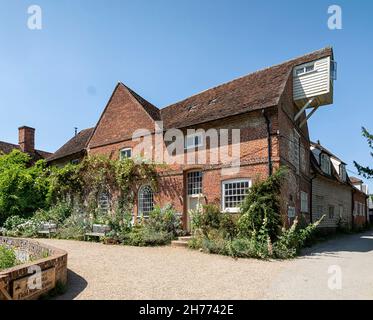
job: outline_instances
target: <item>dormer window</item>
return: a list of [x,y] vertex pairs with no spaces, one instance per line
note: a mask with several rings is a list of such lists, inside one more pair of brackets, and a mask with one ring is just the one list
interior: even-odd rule
[[345,182],[347,179],[346,166],[343,164],[341,164],[340,167],[340,176],[341,180]]
[[330,175],[331,173],[331,164],[329,156],[323,153],[320,156],[320,162],[321,168],[323,172]]
[[125,160],[123,159],[131,158],[132,156],[132,149],[130,148],[125,148],[121,150],[120,151],[120,160]]

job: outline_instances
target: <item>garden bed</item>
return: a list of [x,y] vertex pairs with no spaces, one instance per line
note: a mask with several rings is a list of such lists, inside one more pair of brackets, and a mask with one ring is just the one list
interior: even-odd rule
[[[9,268],[0,271],[0,300],[34,300],[58,286],[65,286],[67,282],[67,252],[38,242],[33,240],[18,238],[13,238],[0,236],[0,246],[6,247],[9,253],[13,252],[19,264]],[[41,286],[29,286],[30,283],[36,284],[41,282]]]

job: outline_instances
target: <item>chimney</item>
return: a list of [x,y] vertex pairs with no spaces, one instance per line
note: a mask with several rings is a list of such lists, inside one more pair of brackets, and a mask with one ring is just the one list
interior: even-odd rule
[[35,129],[30,127],[24,126],[23,126],[18,129],[19,131],[19,145],[22,152],[29,153],[34,153],[35,149]]

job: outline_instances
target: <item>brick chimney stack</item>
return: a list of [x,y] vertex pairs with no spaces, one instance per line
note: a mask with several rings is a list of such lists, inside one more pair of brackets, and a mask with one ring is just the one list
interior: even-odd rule
[[29,153],[34,153],[35,149],[35,129],[30,127],[24,126],[23,126],[18,129],[19,131],[19,145],[22,152]]

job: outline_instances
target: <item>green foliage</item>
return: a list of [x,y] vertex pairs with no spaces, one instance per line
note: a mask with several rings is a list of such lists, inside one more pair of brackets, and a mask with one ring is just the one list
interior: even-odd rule
[[67,219],[71,214],[72,210],[73,210],[71,205],[66,202],[62,201],[58,202],[47,209],[39,209],[35,214],[33,217],[36,220],[42,222],[50,222],[58,224],[61,223]]
[[221,212],[218,206],[213,204],[210,204],[202,206],[201,210],[194,210],[190,212],[191,215],[192,229],[201,231],[204,236],[208,236],[211,229],[221,230],[225,237],[231,238],[235,236],[237,232],[236,222],[237,216],[227,213]]
[[182,231],[180,218],[177,215],[172,205],[167,205],[162,208],[160,206],[156,206],[152,212],[150,212],[149,217],[144,223],[148,229],[152,229],[156,232],[162,232],[170,234],[174,237],[180,235]]
[[281,184],[285,173],[285,169],[281,168],[266,180],[255,183],[250,189],[241,207],[241,212],[242,214],[238,222],[238,229],[240,237],[251,237],[253,233],[258,234],[263,227],[263,222],[266,218],[266,223],[265,227],[272,242],[276,237],[281,226],[280,214],[280,199],[279,199]]
[[50,183],[48,176],[49,171],[44,160],[39,161],[30,167],[30,156],[14,149],[10,154],[4,155],[0,155],[0,226],[9,216],[16,215],[24,217],[28,217],[36,210],[40,208],[46,208],[48,205],[48,194]]
[[[359,174],[368,179],[372,179],[373,177],[373,168],[368,166],[363,166],[354,161],[354,164],[357,169]],[[362,133],[363,137],[365,137],[369,146],[372,151],[373,149],[373,136],[366,128],[362,127]],[[373,158],[373,152],[370,152],[371,157]]]
[[295,219],[292,226],[287,230],[283,229],[281,234],[278,239],[274,244],[274,255],[278,258],[282,259],[295,257],[299,251],[304,245],[308,238],[309,239],[325,216],[322,216],[320,220],[303,228],[299,227],[298,223],[298,219]]
[[17,262],[16,255],[13,249],[8,248],[2,245],[0,245],[0,271],[4,269],[10,268],[16,265]]
[[76,240],[84,240],[85,233],[90,232],[92,224],[88,216],[82,213],[78,210],[75,210],[62,224],[59,228],[56,236],[61,239]]
[[285,172],[284,169],[279,169],[275,174],[264,181],[256,183],[250,190],[241,207],[241,213],[237,216],[226,213],[222,213],[217,206],[204,206],[202,211],[192,211],[192,223],[194,235],[189,244],[190,248],[199,249],[206,252],[245,258],[258,258],[262,259],[275,258],[290,258],[294,257],[310,238],[320,222],[309,225],[299,225],[297,219],[289,230],[281,229],[280,224],[280,203],[279,196],[282,179]]
[[165,245],[170,243],[172,239],[172,234],[161,231],[156,231],[150,228],[145,227],[142,225],[137,225],[133,227],[131,232],[127,234],[122,238],[123,244],[135,246],[154,246]]
[[180,219],[171,205],[168,205],[163,208],[157,207],[150,213],[148,218],[143,220],[129,230],[123,231],[120,234],[120,239],[125,244],[136,246],[152,246],[169,244],[172,240],[182,232]]

